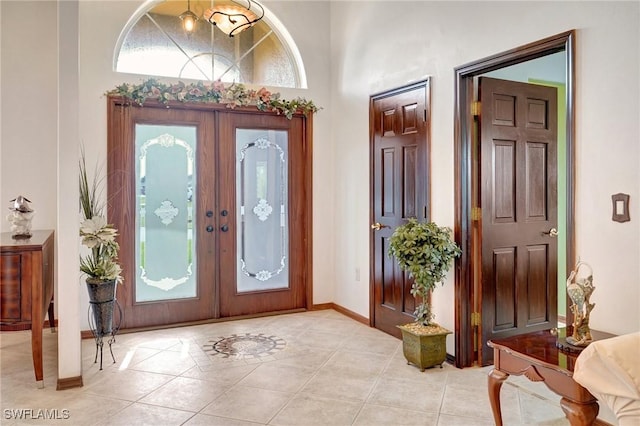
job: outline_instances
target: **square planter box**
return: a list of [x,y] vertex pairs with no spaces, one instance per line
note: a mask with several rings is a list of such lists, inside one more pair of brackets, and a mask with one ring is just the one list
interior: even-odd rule
[[452,332],[436,324],[429,326],[425,326],[415,323],[396,326],[401,330],[403,339],[403,352],[407,362],[418,366],[422,372],[427,368],[439,365],[442,369],[442,365],[446,358],[446,336]]

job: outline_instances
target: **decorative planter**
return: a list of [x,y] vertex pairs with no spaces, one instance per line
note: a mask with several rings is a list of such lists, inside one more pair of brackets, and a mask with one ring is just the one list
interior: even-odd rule
[[396,326],[401,330],[403,339],[403,353],[408,363],[411,363],[419,367],[421,372],[428,368],[438,365],[442,368],[442,365],[446,359],[446,336],[452,332],[436,324],[427,326],[417,323]]
[[102,337],[113,333],[113,317],[115,301],[116,280],[98,280],[91,278],[87,278],[86,283],[89,296],[89,301],[91,305],[91,309],[89,321],[95,337]]

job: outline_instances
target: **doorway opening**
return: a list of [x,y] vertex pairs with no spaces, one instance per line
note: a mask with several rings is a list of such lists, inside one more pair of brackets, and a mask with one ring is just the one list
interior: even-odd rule
[[[479,348],[484,342],[478,342],[479,330],[483,327],[482,302],[479,298],[481,266],[479,254],[482,231],[477,225],[479,213],[477,198],[479,191],[478,179],[474,178],[474,158],[476,125],[474,121],[477,77],[509,67],[563,52],[566,72],[564,101],[566,127],[564,131],[565,148],[559,156],[564,156],[564,175],[560,184],[566,190],[558,204],[564,206],[561,213],[565,228],[565,243],[561,244],[563,267],[569,270],[575,262],[573,213],[574,209],[574,120],[575,78],[574,61],[575,31],[572,30],[455,68],[455,92],[456,103],[455,108],[455,217],[454,232],[456,241],[462,248],[463,254],[456,262],[455,277],[455,365],[460,368],[471,366],[478,360]],[[564,286],[558,285],[558,292],[564,291]],[[566,322],[572,321],[568,311]]]

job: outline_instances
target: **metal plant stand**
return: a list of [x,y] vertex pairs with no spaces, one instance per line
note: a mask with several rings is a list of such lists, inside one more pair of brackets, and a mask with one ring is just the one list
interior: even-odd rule
[[[103,302],[89,302],[90,304],[88,311],[88,320],[90,328],[96,343],[96,351],[94,361],[97,364],[98,352],[100,353],[100,370],[103,370],[103,353],[104,337],[110,336],[107,341],[114,364],[116,361],[112,349],[112,345],[115,341],[115,337],[119,330],[123,319],[123,312],[120,305],[116,299]],[[112,319],[112,325],[109,330],[105,331],[103,326],[98,331],[98,327],[95,322],[93,310],[102,308],[105,304],[113,304],[113,314],[117,314]]]

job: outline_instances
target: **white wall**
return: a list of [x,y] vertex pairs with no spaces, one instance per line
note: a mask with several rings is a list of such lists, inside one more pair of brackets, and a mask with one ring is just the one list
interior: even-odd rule
[[[57,7],[56,2],[2,1],[1,50],[2,59],[1,74],[2,97],[0,101],[1,132],[0,221],[0,229],[6,232],[10,230],[6,217],[9,201],[20,194],[29,199],[35,212],[32,224],[34,229],[56,229],[56,199],[57,113],[57,25],[56,14]],[[25,17],[50,16],[54,19],[45,19],[37,26],[25,25]]]
[[[639,105],[639,43],[640,5],[636,2],[371,2],[331,2],[332,132],[335,147],[336,209],[340,214],[335,231],[341,238],[335,249],[336,281],[335,302],[367,317],[369,310],[369,279],[368,106],[369,95],[414,81],[428,75],[432,76],[432,157],[431,161],[432,219],[442,225],[454,226],[454,67],[572,29],[577,29],[576,64],[577,81],[576,124],[576,254],[593,266],[596,290],[592,299],[597,305],[591,316],[592,328],[618,333],[640,330],[640,178],[638,167],[640,158]],[[434,293],[434,309],[437,321],[450,328],[454,327],[454,288],[452,272],[444,287]],[[631,195],[631,222],[620,224],[611,221],[611,193],[623,192]],[[449,335],[448,352],[453,353],[453,338]],[[355,268],[362,270],[360,282],[355,279]]]

